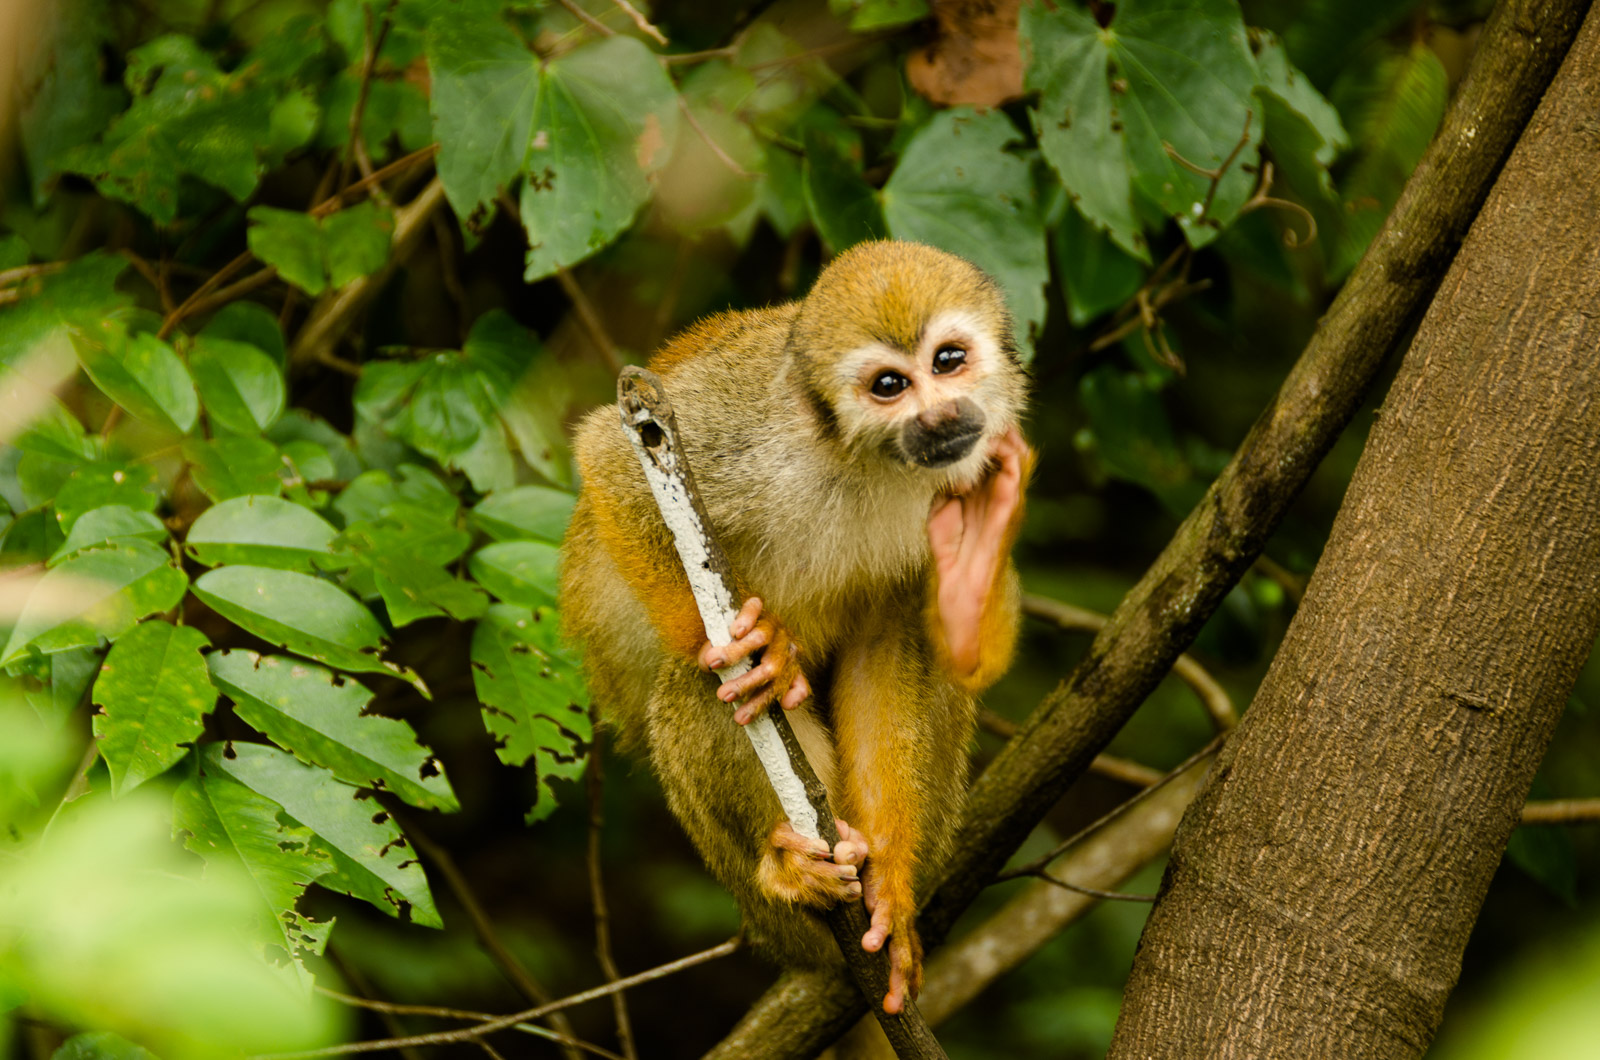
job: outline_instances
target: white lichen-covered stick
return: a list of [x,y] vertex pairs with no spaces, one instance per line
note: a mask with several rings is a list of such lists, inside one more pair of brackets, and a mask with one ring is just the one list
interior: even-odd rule
[[[661,380],[649,371],[629,366],[618,377],[618,402],[623,429],[633,446],[676,546],[710,642],[719,647],[732,641],[728,630],[739,609],[731,588],[735,581],[725,556],[713,536],[686,457],[679,444],[674,414]],[[743,727],[794,830],[834,846],[841,840],[824,788],[780,709],[775,704]],[[888,1014],[870,1000],[883,997],[888,985],[887,947],[873,955],[861,949],[860,940],[869,926],[861,901],[836,904],[825,916],[852,976],[884,1030],[897,1056],[909,1060],[948,1060],[914,1002],[897,1015]],[[752,666],[748,659],[716,672],[723,681],[743,674]]]

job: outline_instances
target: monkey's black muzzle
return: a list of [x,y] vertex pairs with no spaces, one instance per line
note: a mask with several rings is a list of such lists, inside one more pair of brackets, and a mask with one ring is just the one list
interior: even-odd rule
[[909,462],[925,468],[937,469],[956,463],[968,455],[982,436],[985,420],[984,414],[977,404],[969,398],[960,398],[923,411],[903,426],[901,437],[901,446]]

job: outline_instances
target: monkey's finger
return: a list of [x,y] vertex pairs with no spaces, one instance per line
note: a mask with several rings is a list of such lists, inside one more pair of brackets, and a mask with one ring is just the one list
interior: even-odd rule
[[878,902],[872,910],[871,926],[862,939],[862,948],[868,952],[878,952],[890,937],[892,932],[892,915],[887,902]]
[[824,859],[830,856],[830,851],[826,842],[819,838],[806,837],[797,832],[789,821],[785,820],[777,825],[769,835],[771,845],[781,850],[803,855],[812,859]]
[[802,674],[797,674],[791,683],[788,691],[784,696],[781,703],[784,710],[793,710],[806,700],[812,694],[808,683]]
[[772,683],[782,669],[786,660],[777,651],[767,651],[759,663],[744,674],[730,679],[719,686],[718,695],[724,702],[733,702],[759,688]]
[[730,626],[730,635],[738,640],[755,627],[764,607],[762,600],[758,597],[753,596],[746,600]]
[[884,1000],[884,1010],[890,1014],[897,1014],[902,1011],[913,990],[913,979],[918,977],[912,946],[909,940],[896,936],[891,943],[889,989]]
[[840,841],[834,846],[833,853],[834,862],[842,864],[863,865],[869,855],[869,847],[864,835],[844,821],[836,818],[836,825],[840,834]]

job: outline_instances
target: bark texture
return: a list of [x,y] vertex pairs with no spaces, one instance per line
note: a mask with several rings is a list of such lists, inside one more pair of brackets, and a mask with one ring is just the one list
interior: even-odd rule
[[1600,174],[1600,15],[1591,13],[1435,298],[1382,411],[1303,605],[1267,678],[1181,825],[1159,903],[1141,942],[1110,1057],[1417,1057],[1436,1032],[1468,935],[1572,684],[1600,626]]
[[[1172,665],[1249,565],[1357,408],[1391,348],[1426,306],[1501,167],[1572,42],[1589,0],[1501,0],[1485,29],[1471,66],[1435,139],[1380,234],[1339,295],[1270,407],[1264,411],[1234,457],[1149,571],[1124,599],[1077,669],[1041,705],[975,784],[944,880],[924,908],[920,924],[925,944],[935,946],[1038,821],[1111,739]],[[866,1009],[859,996],[829,973],[786,973],[707,1059],[744,1060],[813,1056]]]

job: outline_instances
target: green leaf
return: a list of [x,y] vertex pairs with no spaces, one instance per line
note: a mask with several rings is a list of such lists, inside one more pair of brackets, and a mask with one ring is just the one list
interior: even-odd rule
[[1345,118],[1357,151],[1340,185],[1345,207],[1332,251],[1330,279],[1342,278],[1358,262],[1386,219],[1407,179],[1423,155],[1441,121],[1448,98],[1448,79],[1442,64],[1425,43],[1417,42],[1406,51],[1384,50],[1375,63],[1349,69],[1333,89],[1334,101]]
[[[392,518],[428,536],[442,535],[454,530],[459,504],[454,494],[430,472],[413,464],[402,464],[395,477],[382,470],[364,472],[351,482],[333,502],[333,507],[348,525]],[[457,551],[447,559],[434,558],[436,562],[447,563],[461,554]]]
[[144,617],[170,609],[182,598],[187,582],[182,572],[171,565],[171,557],[163,550],[142,541],[132,540],[112,546],[83,552],[46,571],[35,584],[17,618],[0,658],[3,667],[24,656],[30,648],[45,654],[96,644],[101,636],[114,641]]
[[309,214],[257,205],[248,212],[251,225],[246,234],[251,251],[268,264],[275,266],[283,277],[313,296],[331,287],[337,289],[362,276],[376,272],[387,260],[393,229],[393,215],[370,201],[339,211],[319,221]]
[[1028,163],[1004,149],[1021,135],[1001,110],[980,116],[963,107],[940,112],[911,139],[882,195],[885,216],[894,238],[926,243],[961,256],[985,270],[1005,291],[1025,356],[1029,356],[1043,326],[1046,306],[1043,290],[1050,274],[1034,183]]
[[[1134,257],[1148,262],[1148,249],[1134,209],[1135,192],[1180,222],[1191,246],[1203,246],[1233,219],[1252,191],[1262,124],[1258,117],[1247,125],[1257,74],[1236,0],[1125,0],[1115,6],[1111,23],[1102,29],[1090,14],[1073,4],[1029,3],[1020,14],[1019,32],[1026,61],[1024,85],[1041,96],[1031,115],[1043,154],[1062,179],[1080,211]],[[1204,206],[1212,181],[1175,160],[1169,149],[1197,168],[1220,168],[1243,139],[1244,145],[1218,182],[1208,212]]]
[[875,192],[831,139],[814,127],[805,131],[805,164],[803,170],[803,193],[814,224],[830,251],[837,254],[857,242],[888,237],[889,230]]
[[21,514],[6,527],[3,539],[0,539],[0,572],[10,571],[16,568],[47,561],[61,546],[64,539],[54,514],[43,506]]
[[234,301],[223,307],[209,320],[200,333],[204,337],[246,343],[267,353],[282,368],[286,362],[287,351],[283,334],[274,313],[259,303],[248,301]]
[[1272,33],[1257,30],[1255,55],[1261,79],[1256,91],[1263,108],[1266,146],[1289,185],[1305,194],[1332,198],[1334,191],[1328,168],[1338,153],[1349,147],[1349,139],[1337,111],[1312,85],[1306,76],[1291,65],[1281,42]]
[[531,540],[560,543],[576,502],[576,496],[566,491],[535,485],[529,485],[495,492],[478,503],[471,511],[473,524],[497,541]]
[[130,334],[120,323],[107,321],[105,327],[76,333],[77,348],[82,366],[103,393],[138,418],[181,434],[187,434],[194,426],[198,413],[198,403],[193,382],[187,369],[169,344],[149,333]]
[[319,846],[311,829],[289,819],[282,807],[211,764],[226,753],[221,745],[209,744],[199,752],[195,772],[178,787],[173,800],[174,831],[187,834],[185,845],[209,864],[241,868],[254,884],[259,899],[254,936],[259,945],[281,948],[290,958],[298,979],[309,990],[312,977],[302,964],[304,956],[322,954],[332,921],[316,923],[295,909],[306,887],[335,869],[331,853]]
[[203,717],[215,707],[216,698],[201,651],[211,645],[207,637],[197,629],[156,620],[140,623],[110,649],[93,688],[93,702],[102,709],[93,718],[94,734],[111,775],[113,793],[122,795],[174,765],[203,731]]
[[750,71],[720,60],[696,65],[681,81],[681,98],[691,120],[681,122],[668,164],[655,179],[656,204],[665,220],[681,233],[695,235],[724,224],[738,216],[754,199],[766,153],[742,107],[756,93],[757,79]]
[[921,20],[929,15],[927,0],[828,0],[831,13],[841,17],[848,17],[850,30],[860,33],[890,28]]
[[209,420],[215,429],[237,434],[256,434],[270,426],[283,411],[286,393],[281,366],[262,350],[242,342],[203,335],[196,339],[190,353],[189,366],[197,384]]
[[168,530],[159,518],[147,511],[119,504],[112,504],[90,510],[75,519],[64,542],[49,559],[48,565],[53,567],[65,559],[86,549],[109,543],[120,543],[126,540],[139,539],[159,546],[168,537]]
[[57,517],[64,532],[70,532],[78,518],[88,511],[109,505],[121,505],[144,511],[153,511],[160,499],[160,489],[154,468],[141,464],[119,465],[98,463],[81,466],[70,473],[57,491],[54,503]]
[[189,174],[222,189],[240,202],[252,195],[258,183],[262,159],[272,144],[271,112],[279,97],[278,86],[266,82],[258,65],[247,64],[225,75],[192,38],[169,34],[129,52],[126,79],[135,96],[131,107],[112,122],[99,142],[79,146],[62,156],[61,167],[88,175],[104,195],[132,204],[160,224],[169,225],[177,218],[180,176]]
[[474,684],[483,709],[485,725],[496,740],[496,752],[504,764],[520,766],[533,758],[542,790],[528,815],[529,822],[548,816],[555,804],[554,779],[575,779],[582,773],[587,744],[592,738],[588,696],[578,664],[565,654],[556,613],[547,607],[530,610],[498,604],[478,624],[473,635],[471,651]]
[[103,653],[97,648],[85,647],[20,660],[8,669],[19,675],[22,695],[38,716],[53,727],[65,725],[76,713],[100,668]]
[[1145,487],[1155,494],[1173,513],[1181,517],[1198,501],[1205,487],[1178,446],[1160,396],[1161,383],[1148,376],[1105,365],[1082,377],[1079,392],[1101,463],[1109,474]]
[[486,596],[479,588],[448,573],[443,566],[462,554],[470,540],[470,535],[451,524],[432,519],[415,519],[403,510],[374,522],[351,523],[337,543],[340,556],[371,572],[393,625],[399,627],[422,618],[446,614],[461,620],[478,618],[489,604]]
[[260,437],[225,436],[209,441],[190,439],[184,443],[182,451],[197,487],[215,502],[246,495],[277,495],[283,487],[280,472],[284,465],[277,447]]
[[51,1056],[51,1060],[159,1060],[154,1054],[134,1043],[111,1032],[88,1032],[75,1035],[62,1044]]
[[1139,262],[1119,249],[1107,234],[1095,228],[1076,209],[1068,208],[1061,222],[1053,232],[1051,243],[1052,256],[1061,279],[1063,292],[1072,326],[1083,329],[1103,313],[1120,306],[1136,293],[1144,279],[1145,271]]
[[529,241],[525,278],[530,282],[576,263],[611,242],[630,222],[651,193],[647,177],[662,166],[677,133],[678,105],[673,83],[649,49],[634,37],[614,36],[578,47],[545,63],[501,23],[447,18],[432,25],[428,47],[434,132],[440,143],[438,172],[453,208],[469,227],[477,229],[500,189],[522,177],[520,213]]
[[193,585],[194,594],[224,617],[253,634],[293,652],[351,672],[384,673],[406,680],[426,696],[426,687],[415,673],[379,658],[383,630],[369,610],[332,583],[298,572],[246,565],[220,567],[201,576]]
[[388,790],[415,807],[453,812],[460,808],[440,765],[419,743],[409,723],[365,712],[373,696],[363,685],[301,660],[237,650],[212,654],[208,660],[214,684],[235,702],[237,714],[272,740],[304,760],[327,769],[342,781]]
[[97,137],[127,99],[120,86],[104,84],[102,47],[114,46],[116,31],[109,4],[102,0],[65,0],[51,8],[49,16],[36,21],[31,28],[38,34],[17,52],[18,65],[13,71],[16,85],[27,85],[27,91],[18,95],[18,123],[34,204],[43,205],[49,186],[61,169],[61,159],[68,150]]
[[313,558],[331,556],[331,544],[338,531],[318,514],[300,505],[274,496],[251,495],[227,499],[206,510],[193,522],[185,542],[186,551],[204,565],[237,564],[311,572]]
[[205,769],[226,774],[283,807],[292,817],[309,828],[332,855],[335,871],[316,880],[324,887],[349,893],[398,918],[409,908],[411,922],[433,927],[442,926],[421,867],[393,819],[360,790],[336,780],[328,771],[298,762],[293,756],[259,744],[231,743],[226,750],[210,744],[203,759]]
[[556,604],[558,595],[557,571],[560,551],[554,546],[541,541],[512,541],[485,546],[474,554],[470,562],[470,572],[475,579],[503,602],[530,608]]

